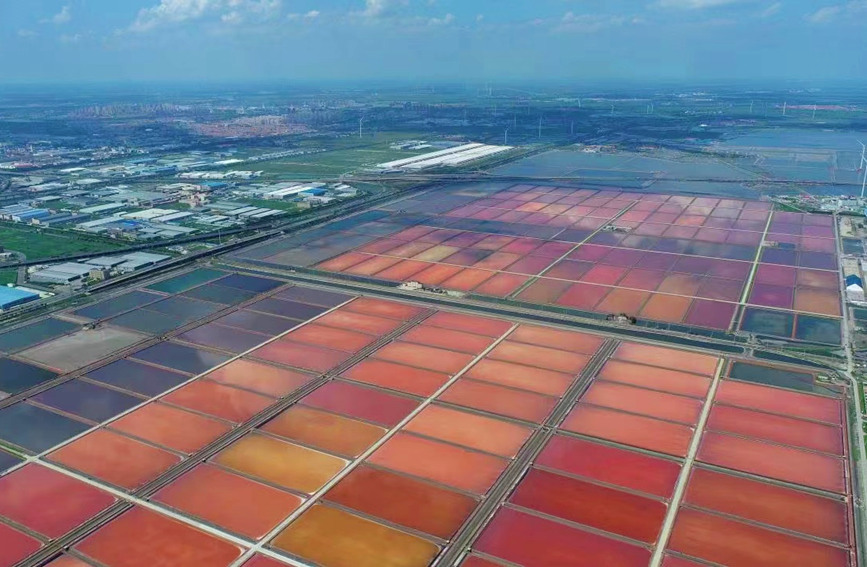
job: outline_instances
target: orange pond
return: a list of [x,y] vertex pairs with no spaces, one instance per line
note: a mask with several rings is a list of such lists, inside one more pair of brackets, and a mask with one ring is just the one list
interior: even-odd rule
[[557,299],[557,303],[564,306],[585,310],[592,310],[600,300],[608,294],[612,288],[606,286],[578,283],[571,286]]
[[232,429],[230,425],[218,420],[156,402],[152,402],[109,424],[110,428],[170,449],[190,454],[197,451]]
[[354,265],[343,270],[346,273],[369,276],[386,269],[396,264],[401,261],[399,258],[386,256],[375,256],[370,259]]
[[542,395],[522,390],[517,390],[483,382],[461,378],[437,399],[441,401],[509,417],[540,423],[548,416],[557,402],[557,398]]
[[791,417],[798,417],[836,424],[841,424],[841,402],[836,399],[791,391],[773,387],[764,386],[729,380],[725,380],[720,383],[715,399],[716,403],[724,403],[776,413]]
[[315,407],[326,410],[388,426],[395,426],[417,407],[419,402],[413,399],[388,393],[382,390],[365,387],[341,381],[332,381],[317,389],[302,400],[305,405]]
[[532,433],[532,429],[505,421],[438,406],[429,406],[423,410],[405,426],[403,430],[506,457],[513,457]]
[[353,353],[358,351],[375,341],[375,338],[367,334],[318,324],[314,322],[302,326],[285,335],[286,339],[300,343]]
[[835,426],[760,412],[729,406],[717,405],[712,409],[707,426],[708,429],[733,433],[740,435],[765,439],[783,444],[841,455],[843,454],[843,434],[841,428]]
[[514,332],[509,335],[509,340],[524,343],[539,345],[571,352],[575,352],[587,355],[591,355],[600,347],[604,340],[600,337],[573,331],[566,331],[530,325],[520,325]]
[[478,380],[495,383],[504,386],[523,389],[547,395],[559,397],[565,392],[574,380],[572,375],[534,367],[493,360],[485,359],[476,364],[466,372],[464,376]]
[[417,281],[424,284],[434,286],[439,285],[444,281],[448,279],[462,270],[461,266],[456,266],[444,264],[434,264],[429,267],[413,275],[413,280]]
[[441,311],[436,313],[424,321],[425,325],[467,332],[496,338],[500,336],[511,328],[511,323],[501,320],[449,312]]
[[242,423],[261,411],[276,402],[272,398],[202,379],[198,379],[175,391],[162,398],[164,402],[224,419],[236,423]]
[[645,567],[649,564],[650,553],[647,549],[593,533],[573,528],[564,524],[512,509],[502,508],[484,530],[474,546],[477,551],[504,559],[512,564],[524,567]]
[[75,546],[75,550],[105,565],[112,567],[152,567],[159,565],[178,567],[226,567],[242,555],[239,547],[164,516],[142,508],[133,508],[97,530]]
[[400,260],[399,262],[375,274],[377,278],[402,282],[413,279],[413,275],[430,266],[428,263],[415,260]]
[[691,298],[654,293],[644,305],[640,314],[644,318],[661,321],[678,323],[682,321],[692,303]]
[[275,397],[282,397],[301,387],[312,379],[311,375],[306,374],[252,361],[238,359],[206,375],[207,379],[226,385],[235,386]]
[[454,374],[458,372],[473,360],[473,355],[442,349],[409,343],[399,342],[394,342],[378,350],[374,356],[380,359],[445,373]]
[[802,287],[795,289],[795,296],[794,309],[797,311],[815,313],[838,317],[841,315],[841,305],[840,294],[835,291]]
[[679,350],[636,343],[625,342],[620,345],[614,354],[614,358],[632,362],[643,363],[666,368],[674,368],[678,370],[708,376],[712,376],[716,370],[718,359],[715,357]]
[[11,567],[40,549],[42,545],[39,541],[32,537],[0,523],[0,540],[3,544],[0,548],[0,565],[7,567]]
[[685,456],[693,434],[693,428],[655,419],[582,404],[577,404],[567,417],[561,427],[566,430],[613,441],[628,445],[678,456]]
[[36,464],[29,464],[0,478],[0,515],[34,531],[51,538],[58,538],[115,503],[116,499],[109,494],[78,480]]
[[397,302],[365,297],[361,297],[354,300],[342,307],[341,309],[364,314],[401,320],[407,320],[420,314],[426,310],[423,308]]
[[357,252],[349,252],[320,263],[316,267],[321,270],[340,272],[345,270],[352,266],[364,261],[371,259],[373,255]]
[[273,540],[272,545],[277,548],[323,567],[427,567],[440,550],[434,543],[341,510],[322,505],[316,505],[302,515],[285,529]]
[[573,522],[634,539],[650,544],[656,540],[667,509],[663,502],[561,475],[531,468],[510,498],[509,503]]
[[506,297],[518,289],[530,279],[523,275],[504,273],[500,273],[485,281],[473,291],[478,294],[490,295],[496,297]]
[[844,465],[841,459],[823,454],[810,452],[799,449],[783,446],[711,432],[706,432],[697,458],[704,462],[794,483],[844,494],[846,489],[844,478]]
[[361,314],[340,309],[323,315],[316,320],[317,323],[334,327],[350,329],[360,332],[376,335],[381,335],[390,332],[399,327],[401,323],[393,319]]
[[518,295],[518,299],[528,302],[548,304],[555,302],[571,285],[570,281],[540,278],[524,290]]
[[848,520],[848,507],[844,502],[811,494],[790,488],[732,475],[696,468],[692,473],[684,501],[693,506],[702,507],[754,521],[847,544],[849,539]]
[[709,390],[711,380],[705,377],[669,369],[618,361],[613,359],[606,362],[599,373],[599,377],[608,380],[640,386],[703,399]]
[[284,339],[279,339],[252,352],[251,356],[307,370],[319,372],[325,372],[337,366],[352,356],[351,353],[298,343]]
[[683,508],[679,511],[669,543],[669,549],[730,567],[772,567],[801,565],[806,566],[845,567],[849,565],[847,550],[765,529],[695,510]]
[[307,448],[261,435],[251,434],[235,442],[218,454],[213,460],[219,464],[242,473],[288,488],[307,493],[314,493],[329,481],[347,464],[345,460]]
[[397,434],[387,442],[368,459],[372,463],[478,494],[486,493],[507,465],[508,460],[401,432]]
[[131,490],[135,489],[152,480],[180,461],[179,457],[167,451],[156,448],[107,430],[96,430],[49,454],[49,459],[53,461],[114,485]]
[[183,512],[202,519],[234,533],[254,539],[258,539],[264,536],[303,502],[300,497],[234,474],[210,465],[202,464],[159,491],[153,499]]
[[361,465],[325,494],[325,499],[354,510],[445,539],[450,538],[463,523],[476,506],[478,502],[469,496],[438,486],[402,475]]
[[703,405],[702,401],[692,398],[604,381],[595,381],[581,398],[582,402],[611,408],[691,425],[696,424]]
[[357,382],[361,382],[425,397],[432,395],[449,379],[449,375],[432,371],[375,359],[366,359],[344,372],[342,376]]
[[265,431],[319,449],[332,453],[350,456],[358,456],[383,436],[387,429],[334,414],[295,404],[261,427]]
[[562,435],[556,435],[549,442],[535,461],[536,466],[548,468],[574,475],[633,490],[666,498],[671,495],[681,470],[680,466],[677,462],[636,452]]
[[626,289],[614,288],[595,308],[596,311],[600,311],[606,313],[626,313],[632,315],[637,314],[650,296],[652,295],[647,292]]
[[536,366],[569,374],[576,374],[582,370],[588,361],[588,356],[562,350],[549,348],[506,340],[499,344],[488,354],[489,358],[531,366]]
[[427,262],[438,262],[460,251],[460,248],[446,245],[435,245],[437,246],[429,247],[413,256],[413,260]]
[[465,268],[456,274],[445,280],[441,284],[443,288],[451,290],[462,291],[470,291],[492,277],[496,272],[472,268]]
[[423,324],[401,335],[401,341],[416,343],[476,355],[482,352],[494,342],[494,338],[464,332],[444,329],[429,325]]

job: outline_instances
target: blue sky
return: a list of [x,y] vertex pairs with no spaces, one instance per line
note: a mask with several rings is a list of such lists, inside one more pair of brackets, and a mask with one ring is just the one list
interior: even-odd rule
[[867,0],[198,0],[0,0],[0,82],[185,81],[384,79],[415,81],[475,81],[557,80],[594,82],[616,80],[680,80],[700,82],[737,79],[772,83],[778,79],[861,80],[867,77],[867,58],[863,51],[867,26]]

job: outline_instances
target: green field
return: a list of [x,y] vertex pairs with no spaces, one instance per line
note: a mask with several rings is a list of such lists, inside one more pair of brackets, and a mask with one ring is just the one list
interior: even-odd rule
[[17,282],[17,271],[13,269],[14,270],[0,270],[0,285],[4,286],[11,283],[14,284]]
[[239,200],[247,205],[256,207],[287,211],[287,212],[292,213],[299,212],[299,209],[296,203],[290,201],[270,200],[264,199],[246,198]]
[[324,177],[336,177],[366,167],[436,150],[431,148],[419,151],[393,150],[390,146],[393,142],[424,138],[407,134],[390,134],[378,134],[375,142],[371,139],[360,140],[356,138],[341,138],[317,145],[316,140],[306,140],[302,146],[322,148],[329,151],[258,163],[250,167],[265,172],[266,177],[272,179],[316,179]]
[[72,234],[62,235],[52,233],[38,232],[33,228],[0,226],[0,246],[7,250],[20,252],[26,255],[28,260],[83,253],[109,251],[119,248],[123,244],[99,240],[85,239],[85,237]]

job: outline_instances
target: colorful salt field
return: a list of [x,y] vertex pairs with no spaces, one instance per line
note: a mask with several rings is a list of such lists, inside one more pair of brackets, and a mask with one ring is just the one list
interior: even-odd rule
[[[71,372],[24,358],[20,353],[81,332],[81,326],[33,331],[33,342],[8,349],[9,368],[23,369],[13,395],[0,403],[0,567],[19,564],[98,567],[195,566],[426,567],[433,564],[490,567],[573,565],[646,566],[654,555],[665,556],[664,565],[770,565],[762,545],[795,565],[799,556],[816,565],[855,567],[844,398],[819,384],[810,370],[728,361],[714,355],[623,341],[586,333],[292,285],[278,280],[207,269],[169,277],[111,308],[112,297],[93,304],[107,313],[99,326],[115,330],[114,317],[152,310],[159,301],[210,302],[231,296],[215,286],[249,291],[239,301],[196,312],[199,318],[157,336],[141,331],[141,340]],[[94,321],[80,311],[54,315],[50,321]],[[718,534],[730,531],[738,548],[720,545]]]
[[[468,193],[464,187],[438,189],[436,193],[344,219],[313,231],[308,239],[301,234],[241,252],[242,259],[282,266],[298,266],[391,282],[413,281],[443,289],[605,315],[624,313],[648,324],[703,328],[726,331],[741,330],[778,337],[820,343],[839,343],[841,306],[835,227],[831,215],[774,212],[770,203],[727,199],[546,186],[490,184]],[[793,321],[770,324],[763,315],[767,312]]]

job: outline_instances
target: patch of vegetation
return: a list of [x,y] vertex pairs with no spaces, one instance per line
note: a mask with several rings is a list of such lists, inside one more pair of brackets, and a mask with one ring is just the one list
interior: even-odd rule
[[187,203],[174,202],[176,203],[161,204],[158,208],[171,209],[171,210],[186,211],[192,207]]
[[13,269],[14,270],[0,270],[0,285],[4,286],[8,284],[15,284],[17,281],[17,271]]
[[63,235],[44,231],[28,227],[13,227],[6,225],[0,227],[0,245],[7,250],[21,252],[30,260],[93,252],[109,252],[122,246],[123,244],[76,234]]
[[297,203],[289,201],[248,198],[245,198],[240,200],[245,204],[261,208],[266,208],[286,211],[291,213],[299,211]]
[[774,209],[783,212],[794,212],[799,213],[804,212],[803,209],[784,203],[776,202]]

